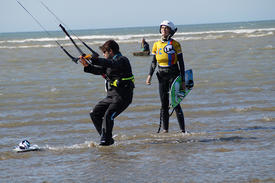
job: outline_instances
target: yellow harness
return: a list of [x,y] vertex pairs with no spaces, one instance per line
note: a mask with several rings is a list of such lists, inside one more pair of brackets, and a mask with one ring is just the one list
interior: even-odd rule
[[[122,81],[125,81],[130,80],[134,83],[135,82],[134,75],[133,76],[126,78],[121,78]],[[112,82],[110,82],[110,85],[113,86],[118,87],[118,81],[121,79],[117,79]]]

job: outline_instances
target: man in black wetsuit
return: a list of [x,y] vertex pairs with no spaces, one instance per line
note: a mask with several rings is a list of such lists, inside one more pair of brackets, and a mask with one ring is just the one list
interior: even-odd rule
[[122,112],[127,108],[132,101],[133,96],[134,82],[134,78],[129,60],[120,53],[119,49],[119,45],[113,40],[109,40],[103,44],[100,48],[105,58],[92,57],[87,59],[92,60],[92,64],[88,64],[86,60],[87,57],[80,56],[81,62],[84,67],[84,72],[91,73],[97,75],[102,75],[106,79],[106,83],[107,95],[104,99],[98,102],[98,103],[90,113],[90,117],[97,131],[101,137],[100,141],[100,145],[111,145],[114,143],[114,139],[112,137],[112,132],[114,124],[114,119]]

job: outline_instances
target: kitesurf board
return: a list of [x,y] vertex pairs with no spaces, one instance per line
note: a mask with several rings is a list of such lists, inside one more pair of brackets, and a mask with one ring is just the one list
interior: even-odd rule
[[150,54],[150,52],[148,51],[142,51],[138,52],[133,52],[133,55],[136,56],[149,56]]
[[21,152],[36,151],[41,151],[42,149],[37,145],[31,145],[30,147],[26,149],[22,149],[18,146],[14,149],[12,149],[16,152],[20,153]]
[[186,87],[185,91],[183,91],[182,86],[182,77],[180,76],[177,77],[173,82],[171,86],[170,93],[170,98],[171,98],[170,102],[170,106],[173,108],[175,108],[189,93],[192,89],[194,85],[193,78],[193,74],[192,69],[185,71],[185,83]]

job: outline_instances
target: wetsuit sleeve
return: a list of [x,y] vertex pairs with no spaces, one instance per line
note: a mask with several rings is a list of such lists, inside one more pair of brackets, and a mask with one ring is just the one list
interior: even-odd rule
[[181,53],[177,55],[177,57],[180,69],[180,73],[182,77],[183,81],[185,81],[185,67],[184,63],[183,54]]
[[154,72],[157,65],[156,55],[154,55],[153,58],[150,68],[149,75],[152,76]]
[[123,67],[123,61],[119,59],[119,60],[108,59],[102,58],[98,58],[94,60],[93,59],[93,64],[104,67],[109,68],[119,68]]
[[91,65],[87,65],[89,66],[84,67],[84,72],[93,74],[98,75],[104,74],[106,71],[106,69],[100,66]]

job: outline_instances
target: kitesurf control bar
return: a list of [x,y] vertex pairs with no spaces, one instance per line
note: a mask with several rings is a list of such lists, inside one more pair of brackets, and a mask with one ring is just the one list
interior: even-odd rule
[[[97,57],[100,55],[96,52],[83,41],[71,30],[68,27],[63,21],[59,18],[58,17],[52,10],[41,1],[40,1],[43,6],[52,14],[59,23],[60,25],[59,25],[63,31],[70,39],[76,47],[81,54],[82,56],[83,54],[83,53],[80,49],[75,43],[70,36],[64,27],[64,26],[77,38],[88,50],[92,52],[93,57]],[[62,24],[64,25],[63,27]]]
[[[91,55],[87,55],[82,51],[71,37],[64,27],[60,24],[59,26],[61,27],[62,31],[66,34],[77,49],[82,56],[86,56],[87,57],[87,62],[90,63],[90,60],[88,59],[89,57],[90,59]],[[41,28],[49,37],[53,37],[52,36],[45,28],[30,12],[17,0],[16,0],[19,5],[29,14],[32,18]],[[77,63],[79,59],[78,57],[75,57],[70,54],[56,39],[55,41],[56,43],[65,53],[73,62],[77,64]],[[82,43],[86,48],[92,52],[92,56],[93,57],[97,57],[100,55],[91,48],[83,41],[79,38],[71,31]],[[41,2],[42,4],[50,13],[54,15],[59,22],[61,22],[61,20],[48,8],[45,4]]]
[[[44,27],[31,13],[17,0],[16,0],[19,5],[30,15],[33,19],[42,29],[49,37],[53,37],[51,35]],[[78,63],[76,62],[80,59],[75,57],[74,57],[69,53],[68,52],[57,40],[55,40],[56,44],[64,51],[67,56],[71,58],[73,62]]]
[[93,56],[89,54],[87,55],[83,52],[71,37],[70,35],[62,25],[60,24],[59,26],[61,27],[62,31],[66,34],[77,49],[78,50],[82,57],[84,57],[84,58],[88,64],[92,64],[92,61],[90,60],[92,57],[96,57],[100,56],[95,52],[95,56],[93,53]]
[[[24,7],[20,2],[16,0],[21,7],[29,14],[42,29],[49,37],[53,37],[51,35],[38,20]],[[73,62],[78,63],[76,62],[80,59],[75,57],[74,57],[69,53],[68,52],[57,40],[55,40],[56,44],[64,51],[67,56],[71,58]]]
[[61,27],[62,31],[66,34],[77,49],[82,56],[86,56],[86,54],[82,51],[71,37],[64,27],[60,24],[59,27]]

